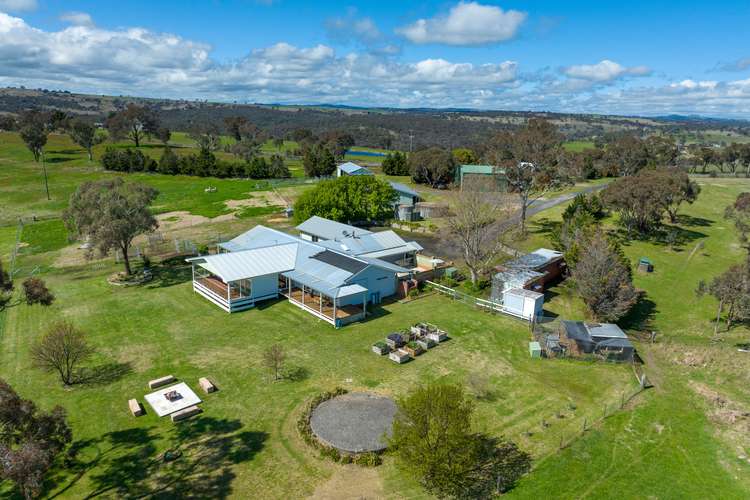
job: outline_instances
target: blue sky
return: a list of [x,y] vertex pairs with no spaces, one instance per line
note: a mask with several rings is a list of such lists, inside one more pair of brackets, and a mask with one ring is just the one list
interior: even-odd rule
[[21,85],[100,93],[248,102],[321,103],[407,107],[420,106],[632,114],[692,113],[750,118],[750,44],[746,33],[750,24],[750,1],[610,1],[348,2],[307,2],[288,0],[134,1],[0,0],[0,85]]

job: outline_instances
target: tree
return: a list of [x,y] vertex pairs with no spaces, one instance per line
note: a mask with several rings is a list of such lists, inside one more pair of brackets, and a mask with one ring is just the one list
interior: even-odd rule
[[129,258],[129,248],[134,238],[139,235],[156,229],[158,224],[149,207],[158,194],[158,191],[145,184],[126,182],[120,178],[107,180],[91,181],[81,184],[71,197],[69,206],[64,213],[64,218],[68,228],[74,235],[88,238],[93,248],[98,248],[103,255],[114,248],[122,253],[126,275],[132,274]]
[[294,206],[294,214],[297,221],[301,222],[315,215],[333,220],[350,223],[354,222],[381,221],[392,218],[394,214],[394,205],[399,196],[388,183],[373,176],[343,176],[332,180],[322,181],[314,188],[303,193],[297,200]]
[[135,143],[136,148],[140,147],[140,143],[146,135],[155,135],[159,128],[159,121],[158,117],[154,111],[146,107],[136,105],[131,103],[124,109],[109,116],[105,123],[107,129],[113,138],[118,139],[127,137]]
[[393,424],[392,434],[388,441],[395,454],[398,465],[416,476],[428,492],[439,497],[472,498],[483,498],[512,488],[516,480],[530,469],[530,456],[520,450],[513,443],[473,432],[472,420],[474,405],[465,395],[463,389],[459,385],[433,384],[415,389],[407,396],[398,400],[398,411]]
[[71,386],[79,380],[78,374],[80,365],[92,355],[93,349],[88,345],[84,333],[76,328],[73,324],[67,321],[59,321],[51,326],[51,327],[41,340],[32,345],[31,354],[35,366],[43,370],[57,373],[64,385]]
[[213,152],[217,150],[221,143],[220,134],[218,128],[212,125],[205,125],[203,126],[193,127],[192,131],[190,132],[189,137],[195,141],[201,152]]
[[457,148],[452,151],[453,156],[457,165],[463,165],[478,164],[479,159],[475,151],[471,149],[465,148]]
[[281,372],[286,355],[281,345],[277,344],[273,344],[263,352],[263,364],[272,374],[275,380],[281,379]]
[[282,137],[276,137],[273,140],[273,144],[277,149],[280,153],[284,145],[284,138]]
[[266,179],[270,177],[269,167],[264,157],[256,157],[246,164],[246,175],[252,179]]
[[610,183],[603,191],[601,195],[602,200],[607,207],[618,212],[621,222],[629,232],[635,231],[643,236],[649,233],[660,224],[665,212],[665,198],[670,187],[657,175],[644,171],[639,174],[622,178]]
[[43,113],[33,111],[27,113],[22,116],[20,134],[21,137],[28,149],[32,152],[35,162],[39,162],[41,158],[47,200],[51,199],[50,197],[47,173],[43,155],[43,149],[47,142],[48,138],[48,128]]
[[271,156],[268,168],[269,177],[277,179],[286,178],[291,178],[291,173],[284,160],[280,155],[275,154]]
[[648,164],[649,158],[649,154],[645,144],[642,140],[634,135],[628,134],[621,136],[615,141],[607,145],[605,156],[605,160],[613,166],[617,175],[622,176],[629,176],[635,174]]
[[98,136],[96,128],[92,125],[81,120],[74,120],[69,129],[69,135],[74,142],[86,150],[89,161],[93,161],[93,147],[97,144],[101,142],[101,136]]
[[385,175],[402,176],[409,175],[409,164],[406,155],[398,151],[388,154],[382,163],[382,170]]
[[662,168],[675,166],[679,154],[679,150],[672,136],[664,135],[652,135],[645,140],[645,147],[648,155],[647,162],[649,166]]
[[0,312],[4,309],[10,301],[12,297],[12,293],[14,286],[11,275],[4,268],[1,259],[0,261]]
[[158,163],[157,171],[162,174],[173,175],[180,173],[180,162],[179,158],[169,146],[165,146],[165,147]]
[[604,216],[603,206],[597,194],[578,194],[562,213],[562,222],[559,228],[553,230],[551,237],[554,247],[565,254],[565,261],[569,267],[574,267],[579,258],[579,243],[586,241],[587,237],[598,228],[598,223]]
[[333,153],[326,147],[317,145],[305,148],[303,159],[303,166],[305,173],[308,177],[325,177],[330,176],[336,171],[336,165]]
[[64,409],[56,405],[49,413],[39,411],[32,401],[20,398],[7,382],[0,378],[0,478],[14,482],[23,497],[30,500],[41,493],[44,476],[59,455],[72,440],[71,430],[66,421]]
[[747,253],[747,266],[750,270],[750,192],[743,192],[738,195],[734,203],[725,209],[725,218],[733,220],[736,228],[739,234],[739,238],[740,242]]
[[548,121],[532,118],[527,122],[526,126],[513,134],[505,132],[496,135],[488,147],[488,155],[495,165],[504,167],[509,190],[517,194],[520,201],[520,224],[522,233],[525,234],[528,207],[563,181],[555,167],[561,150],[562,138],[555,126]]
[[668,169],[659,169],[647,172],[646,176],[663,187],[661,197],[663,206],[669,217],[671,223],[677,222],[677,213],[679,208],[682,203],[692,204],[697,198],[700,192],[700,186],[695,182],[691,180],[686,172],[673,168]]
[[246,118],[239,116],[231,116],[224,119],[225,126],[228,134],[238,142],[242,141],[242,135],[243,127],[249,122]]
[[433,147],[414,152],[409,155],[408,162],[412,180],[417,183],[430,185],[433,188],[446,185],[453,181],[455,169],[455,161],[452,154],[448,151],[437,147]]
[[355,145],[355,141],[353,136],[347,132],[339,130],[335,130],[325,133],[321,138],[324,147],[328,148],[333,154],[335,159],[343,159],[346,153],[351,147]]
[[51,305],[54,300],[54,295],[50,292],[45,283],[42,279],[34,277],[28,277],[22,284],[24,291],[25,300],[28,305],[39,304],[47,306]]
[[169,128],[161,126],[157,129],[155,134],[158,140],[166,146],[169,142],[171,138],[171,132]]
[[615,322],[627,314],[638,299],[638,292],[633,287],[629,263],[617,243],[609,239],[603,231],[597,231],[592,234],[582,235],[581,240],[577,243],[579,250],[579,257],[573,268],[571,274],[578,291],[594,318],[600,321]]
[[465,262],[469,269],[472,283],[476,285],[480,276],[484,274],[493,262],[502,248],[502,223],[510,216],[511,208],[503,196],[496,193],[487,193],[476,191],[462,191],[455,194],[452,215],[447,221],[449,230],[452,236],[460,242]]
[[750,318],[750,289],[748,282],[748,269],[742,265],[734,265],[722,274],[714,278],[710,283],[700,282],[696,290],[698,297],[709,294],[716,298],[718,302],[714,331],[714,335],[717,335],[722,313],[727,309],[726,326],[727,332],[731,327],[732,322]]

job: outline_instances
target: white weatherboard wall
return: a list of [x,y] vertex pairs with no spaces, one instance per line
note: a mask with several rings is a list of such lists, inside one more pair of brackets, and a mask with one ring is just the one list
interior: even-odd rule
[[544,295],[539,293],[523,289],[510,289],[503,292],[503,305],[506,310],[512,314],[520,316],[526,319],[530,320],[542,314],[544,299]]

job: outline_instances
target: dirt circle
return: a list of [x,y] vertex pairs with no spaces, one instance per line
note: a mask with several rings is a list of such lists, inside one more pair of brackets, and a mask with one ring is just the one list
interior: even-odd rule
[[384,450],[386,446],[384,437],[390,434],[394,417],[397,410],[395,402],[389,398],[369,393],[348,393],[323,402],[313,410],[310,421],[311,428],[315,436],[325,444],[344,452],[359,453]]

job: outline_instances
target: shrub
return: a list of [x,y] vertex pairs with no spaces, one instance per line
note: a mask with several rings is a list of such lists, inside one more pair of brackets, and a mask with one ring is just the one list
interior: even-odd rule
[[376,453],[372,452],[367,452],[365,453],[361,453],[354,457],[354,463],[358,465],[368,467],[372,467],[377,466],[382,464],[382,459],[380,455]]
[[47,306],[51,305],[54,300],[54,295],[49,290],[43,280],[39,278],[30,277],[23,282],[23,286],[26,303],[30,305],[38,303]]
[[388,347],[388,345],[383,341],[376,341],[373,345],[381,349],[384,349]]

